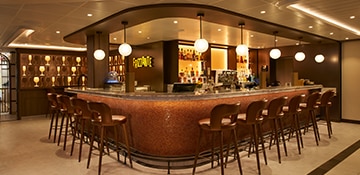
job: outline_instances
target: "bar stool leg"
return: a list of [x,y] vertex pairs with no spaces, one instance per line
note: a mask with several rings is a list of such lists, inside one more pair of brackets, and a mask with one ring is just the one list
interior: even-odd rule
[[325,110],[325,118],[327,125],[328,135],[330,139],[332,134],[332,130],[331,121],[329,115],[329,109],[326,105]]
[[81,122],[81,135],[79,149],[79,155],[78,160],[80,163],[81,159],[82,151],[82,147],[84,140],[84,134],[85,120],[82,119]]
[[59,112],[56,112],[56,118],[54,130],[54,136],[53,143],[57,142],[56,141],[56,138],[58,126],[58,124]]
[[75,118],[75,122],[74,131],[72,134],[73,134],[73,137],[71,147],[70,156],[72,156],[74,148],[76,136],[76,134],[78,130],[79,119],[77,118]]
[[132,162],[131,153],[130,146],[128,138],[127,130],[126,129],[126,125],[124,124],[122,124],[124,135],[125,140],[127,148],[128,155],[129,157],[130,165],[131,169],[133,167]]
[[281,119],[278,119],[279,126],[280,128],[280,132],[282,137],[283,147],[284,145],[285,156],[289,155],[287,153],[287,149],[285,139],[283,126],[282,121]]
[[58,140],[58,144],[57,144],[59,147],[61,138],[63,126],[65,115],[65,113],[62,113],[62,117],[61,120],[59,133]]
[[219,131],[220,137],[220,158],[221,170],[221,174],[224,175],[224,162],[223,157],[224,159],[223,154],[223,132],[221,131]]
[[200,129],[199,139],[198,140],[197,147],[195,153],[194,163],[193,168],[192,175],[196,174],[195,173],[197,162],[197,160],[199,156],[200,150],[200,146],[202,134],[202,129]]
[[64,142],[63,149],[65,152],[66,148],[67,136],[68,133],[69,119],[71,116],[69,115],[65,115],[66,119],[65,133],[64,138]]
[[91,158],[93,146],[94,141],[95,137],[95,126],[92,126],[92,131],[91,135],[92,133],[90,140],[90,147],[88,157],[87,168],[89,168]]
[[50,127],[49,132],[48,139],[50,139],[53,127],[53,125],[54,117],[55,117],[53,112],[51,111],[50,117],[51,115]]
[[259,142],[258,144],[258,139],[257,128],[255,124],[253,125],[252,126],[253,134],[255,145],[254,144],[255,148],[256,158],[257,162],[257,166],[259,174],[261,174],[260,162],[259,157],[258,146]]
[[100,127],[100,145],[99,150],[100,148],[99,152],[100,150],[99,157],[98,174],[100,175],[101,173],[102,158],[104,146],[104,127]]
[[316,143],[317,147],[319,145],[318,140],[319,142],[320,138],[318,134],[317,124],[316,122],[315,115],[313,110],[311,110],[309,111],[309,115],[310,115],[313,127],[314,133]]
[[237,158],[239,171],[241,175],[243,174],[242,169],[240,158],[238,149],[237,144],[237,140],[236,131],[234,128],[233,132],[234,142],[235,149],[234,147],[235,151],[236,157]]
[[278,131],[276,119],[273,119],[273,125],[275,133],[275,140],[277,148],[278,158],[279,163],[281,163],[281,159],[280,150],[279,144]]
[[264,141],[261,128],[263,128],[261,126],[261,122],[259,125],[258,123],[258,135],[260,138],[261,143],[263,152],[264,159],[266,166],[267,164],[267,159],[266,152],[264,144]]

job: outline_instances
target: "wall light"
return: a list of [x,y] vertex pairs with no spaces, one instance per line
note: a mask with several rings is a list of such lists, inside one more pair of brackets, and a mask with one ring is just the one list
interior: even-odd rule
[[241,23],[239,24],[241,28],[241,44],[236,47],[236,51],[237,55],[242,56],[247,56],[248,54],[248,49],[247,45],[243,44],[243,31],[244,23]]
[[281,51],[277,48],[276,47],[276,41],[277,43],[276,34],[279,32],[275,31],[274,34],[274,47],[270,52],[270,56],[271,58],[276,59],[280,58],[281,54]]
[[124,43],[120,45],[118,49],[119,53],[123,56],[128,56],[132,53],[132,49],[130,45],[126,43],[126,25],[129,23],[126,21],[122,21],[122,23],[124,26]]
[[98,60],[103,60],[105,58],[105,54],[104,49],[103,51],[100,47],[100,38],[101,32],[97,31],[96,33],[98,34],[98,40],[99,44],[98,45],[98,49],[94,51],[94,55],[93,53],[95,59]]
[[200,38],[195,41],[194,46],[196,51],[202,53],[206,51],[207,51],[207,50],[209,46],[208,42],[207,41],[207,40],[202,38],[202,18],[204,15],[204,13],[198,13],[197,15],[200,19]]

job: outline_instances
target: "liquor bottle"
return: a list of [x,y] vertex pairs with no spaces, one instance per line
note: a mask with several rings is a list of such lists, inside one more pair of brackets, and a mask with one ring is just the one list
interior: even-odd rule
[[192,66],[190,73],[191,77],[194,77],[195,75],[195,73],[193,68]]

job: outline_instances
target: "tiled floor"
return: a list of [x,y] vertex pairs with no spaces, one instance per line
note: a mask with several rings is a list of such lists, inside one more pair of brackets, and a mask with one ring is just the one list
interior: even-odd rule
[[[58,146],[47,139],[49,120],[43,116],[38,117],[29,117],[23,120],[15,121],[0,122],[0,175],[88,175],[97,174],[98,160],[96,155],[94,156],[89,169],[86,168],[86,161],[88,149],[87,144],[83,151],[82,160],[79,164],[77,160],[78,148],[74,151],[74,156],[69,155],[71,145],[69,141],[66,151],[62,151],[62,145]],[[321,140],[318,147],[316,146],[312,132],[307,133],[304,137],[304,148],[301,155],[297,154],[296,139],[292,139],[287,143],[288,147],[288,156],[282,155],[282,163],[278,164],[276,149],[267,150],[268,158],[268,165],[265,165],[261,158],[262,174],[267,175],[281,175],[285,174],[302,175],[310,173],[323,165],[327,168],[332,168],[325,174],[334,175],[360,175],[360,150],[358,145],[356,145],[355,151],[346,158],[341,158],[340,163],[336,165],[332,164],[330,160],[336,159],[337,155],[345,150],[351,145],[360,140],[360,125],[347,123],[333,123],[334,136],[330,139],[327,137],[326,126],[323,121],[319,121]],[[126,165],[117,162],[115,153],[110,157],[104,155],[102,170],[103,174],[149,175],[167,174],[167,170],[160,170],[144,167],[135,163],[132,169]],[[248,175],[257,174],[255,156],[253,155],[248,158],[245,152],[241,152],[241,159],[244,175]],[[210,169],[208,164],[197,169],[197,174],[211,175],[220,174],[220,167]],[[230,175],[234,175],[239,174],[235,160],[225,168],[225,174]],[[185,169],[183,170],[172,170],[170,174],[191,174],[192,169]]]

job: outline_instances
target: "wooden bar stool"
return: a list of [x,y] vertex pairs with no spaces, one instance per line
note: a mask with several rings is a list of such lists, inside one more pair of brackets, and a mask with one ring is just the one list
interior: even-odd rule
[[123,130],[124,137],[127,149],[127,153],[129,157],[130,165],[132,168],[132,164],[131,153],[127,134],[126,125],[125,125],[127,120],[126,116],[118,115],[112,115],[111,110],[111,109],[107,104],[100,102],[88,102],[89,109],[92,111],[92,126],[93,124],[92,135],[90,141],[90,147],[87,165],[87,168],[89,168],[93,146],[94,148],[93,143],[95,139],[95,127],[96,127],[100,130],[99,137],[99,146],[98,148],[100,152],[99,155],[99,161],[98,174],[101,174],[101,168],[103,151],[105,142],[104,141],[108,141],[108,137],[107,139],[106,135],[109,127],[113,128],[114,134],[114,139],[116,147],[115,150],[117,153],[117,157],[119,161],[119,148],[120,150],[119,143],[118,130],[117,130],[119,126],[122,126]]
[[75,127],[74,131],[73,136],[71,151],[70,155],[74,154],[73,153],[75,141],[77,136],[75,135],[80,135],[79,152],[78,160],[79,162],[81,161],[82,147],[84,141],[85,143],[85,135],[90,136],[89,126],[91,122],[91,112],[88,107],[88,102],[85,100],[77,98],[71,98],[71,101],[74,107]]
[[261,143],[262,147],[265,164],[267,165],[267,161],[265,148],[263,139],[262,130],[262,121],[263,123],[262,110],[266,108],[265,107],[267,102],[268,101],[266,99],[255,101],[251,103],[250,103],[247,109],[246,113],[239,114],[237,122],[239,128],[242,125],[248,125],[252,127],[251,137],[249,143],[249,150],[248,157],[250,154],[252,146],[252,142],[254,142],[256,156],[258,171],[260,175],[261,173],[260,163],[259,156],[259,147],[258,149],[259,143],[259,138]]
[[[55,144],[57,132],[58,126],[58,118],[60,111],[60,109],[57,100],[57,94],[55,93],[47,93],[47,98],[49,102],[49,115],[51,116],[50,127],[49,132],[48,139],[50,139],[52,132],[53,129],[54,131],[54,137],[53,141]],[[55,121],[55,127],[54,124],[54,119]]]
[[304,110],[304,114],[307,114],[306,117],[304,132],[308,127],[309,122],[310,120],[313,127],[314,135],[316,143],[316,145],[319,145],[320,136],[317,123],[316,121],[316,117],[315,110],[319,108],[319,107],[316,103],[319,99],[321,95],[320,92],[315,92],[311,94],[310,94],[307,99],[306,102],[300,103],[300,107],[303,112]]
[[242,174],[242,170],[241,165],[239,153],[237,146],[236,128],[236,124],[237,116],[240,110],[240,104],[220,104],[215,106],[212,110],[210,114],[210,118],[207,118],[199,120],[198,124],[200,128],[200,133],[195,156],[192,175],[196,174],[195,173],[197,162],[200,152],[200,144],[203,132],[204,131],[209,131],[213,135],[212,146],[212,162],[214,158],[214,133],[218,133],[220,137],[220,148],[219,150],[220,154],[221,174],[224,175],[224,170],[223,141],[223,137],[224,131],[232,131],[235,152],[238,164],[240,174]]
[[[60,145],[61,138],[63,126],[64,124],[64,119],[65,121],[65,126],[64,137],[64,141],[63,150],[67,149],[66,148],[66,146],[68,134],[69,129],[73,129],[72,124],[73,122],[72,118],[74,113],[74,109],[71,103],[70,97],[66,95],[57,95],[57,100],[60,107],[60,112],[62,115],[58,140],[58,145]],[[71,131],[75,132],[73,130]]]
[[289,141],[293,132],[295,131],[297,141],[298,151],[300,155],[301,153],[301,146],[303,149],[303,142],[300,127],[299,116],[301,112],[300,105],[300,104],[303,100],[305,97],[304,93],[300,95],[297,95],[291,98],[289,104],[283,106],[283,111],[286,117],[289,117],[291,121],[291,124],[289,134]]
[[328,135],[330,139],[332,134],[332,129],[331,122],[329,114],[329,109],[332,105],[331,99],[335,96],[335,92],[332,90],[326,90],[321,96],[320,101],[317,102],[317,105],[320,107],[325,109],[325,118],[327,125]]
[[277,148],[278,158],[279,163],[281,163],[281,158],[279,142],[279,134],[280,132],[284,148],[285,154],[287,157],[287,151],[285,139],[283,129],[282,119],[284,116],[284,114],[282,110],[283,107],[286,103],[288,98],[286,97],[278,97],[280,98],[273,99],[269,104],[268,108],[265,110],[263,110],[263,115],[266,121],[270,121],[271,123],[271,133],[269,149],[271,149],[272,141],[273,136],[275,136],[274,140],[276,144]]

